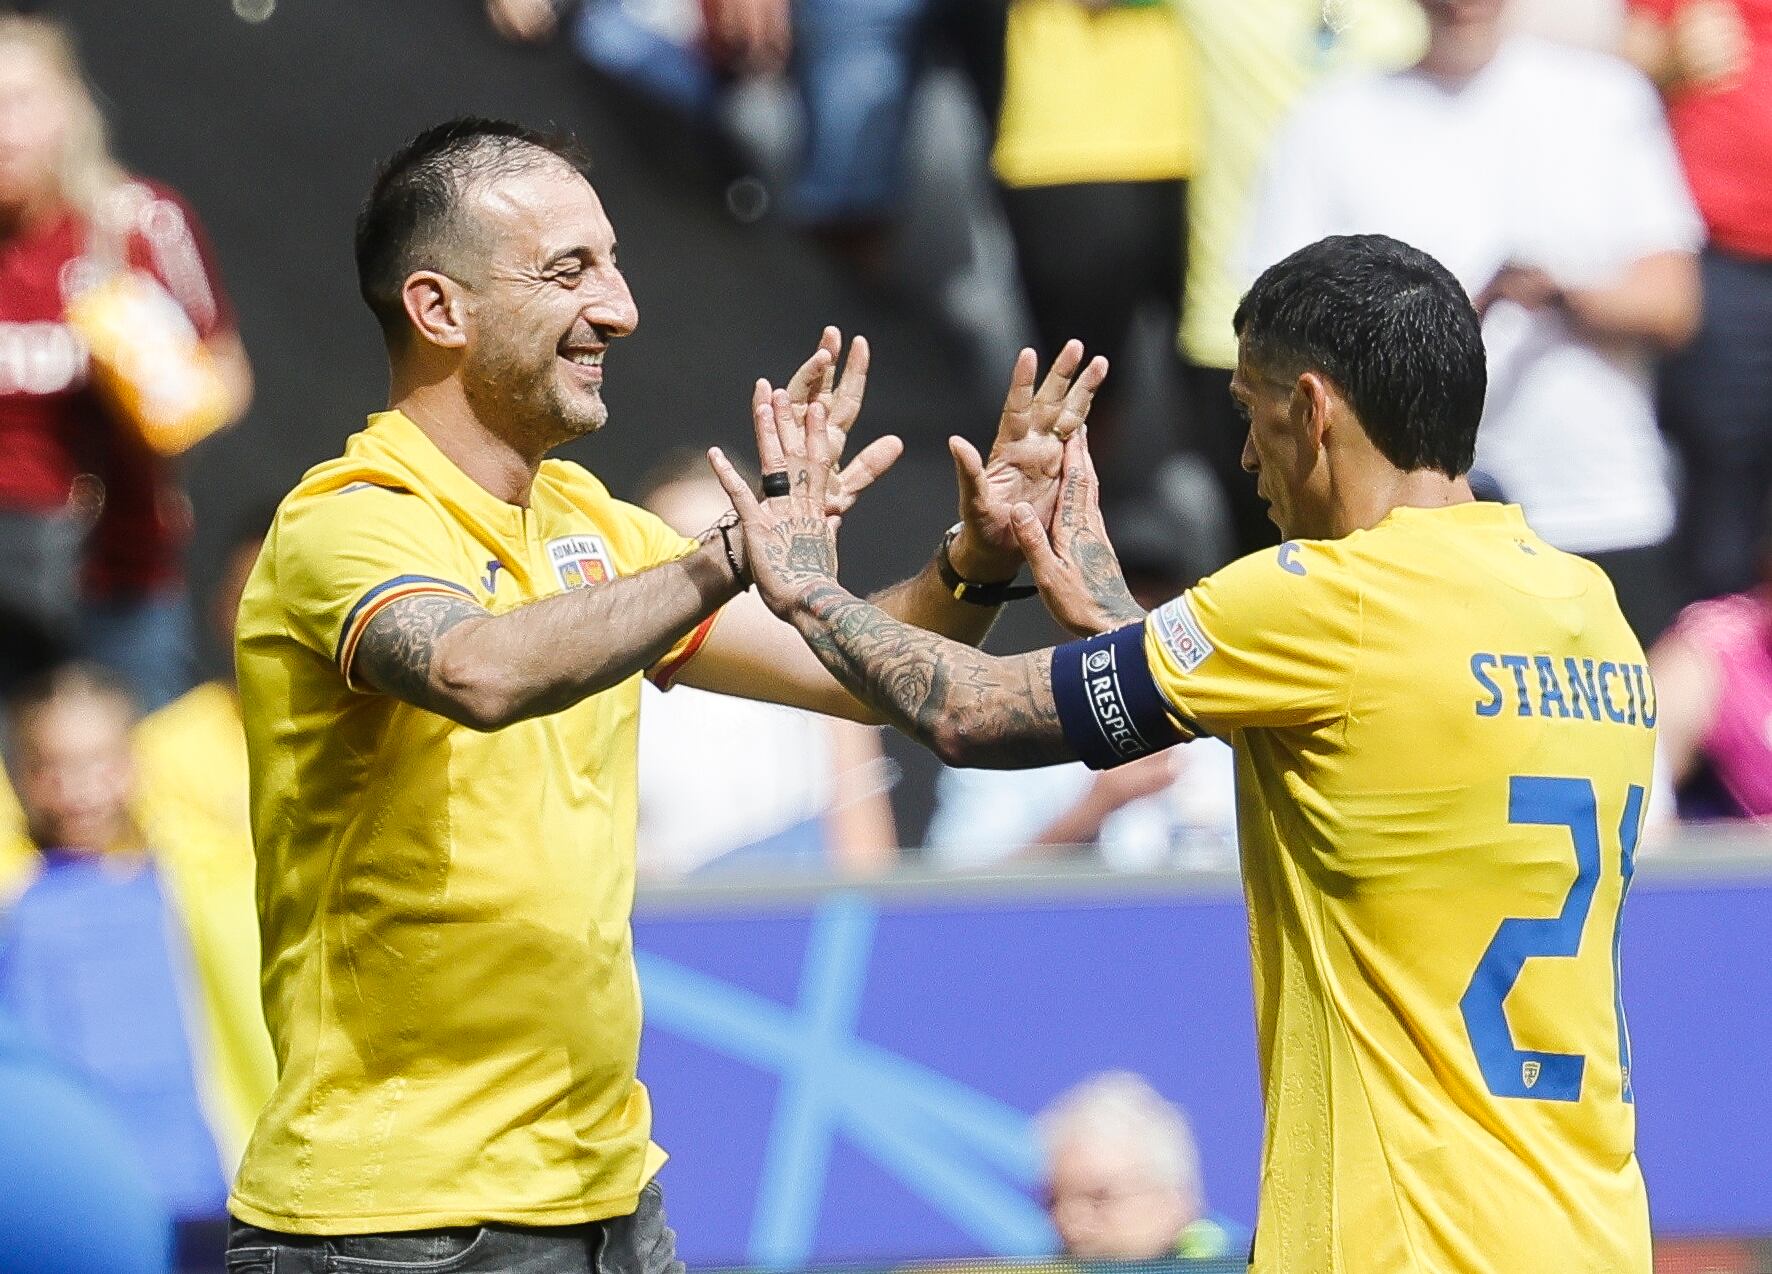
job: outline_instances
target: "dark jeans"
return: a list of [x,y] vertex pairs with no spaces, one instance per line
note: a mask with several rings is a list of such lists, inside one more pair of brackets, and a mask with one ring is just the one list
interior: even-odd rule
[[[1115,369],[1096,396],[1090,419],[1090,445],[1098,464],[1111,473],[1110,454],[1119,442],[1125,392],[1131,384],[1129,358],[1136,321],[1147,306],[1160,309],[1164,326],[1172,333],[1178,321],[1183,267],[1186,183],[1175,180],[1054,185],[1002,189],[1002,203],[1015,245],[1022,280],[1039,341],[1042,367],[1051,360],[1069,338],[1082,341],[1089,355],[1106,355]],[[1179,361],[1172,355],[1158,373],[1171,378]]]
[[1700,333],[1690,345],[1663,365],[1661,402],[1663,424],[1680,451],[1686,478],[1679,541],[1684,590],[1688,599],[1740,591],[1756,583],[1761,542],[1768,530],[1768,496],[1772,494],[1772,261],[1750,260],[1711,248],[1702,258],[1704,305]]
[[277,1233],[235,1221],[232,1228],[226,1265],[228,1274],[495,1274],[684,1274],[685,1267],[675,1254],[675,1235],[665,1220],[660,1187],[654,1182],[644,1187],[633,1215],[580,1225],[534,1228],[495,1224],[472,1227],[354,1236],[299,1236]]

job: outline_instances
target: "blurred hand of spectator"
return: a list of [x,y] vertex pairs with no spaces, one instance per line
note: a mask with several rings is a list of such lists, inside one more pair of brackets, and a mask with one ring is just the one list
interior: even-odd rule
[[551,0],[486,0],[486,15],[495,31],[504,39],[517,43],[539,43],[551,38],[557,29],[558,15]]
[[781,73],[786,67],[792,48],[792,31],[788,0],[704,0],[709,41],[716,60],[729,69],[742,75],[769,76]]
[[1633,7],[1625,25],[1620,52],[1670,94],[1728,91],[1740,85],[1750,69],[1753,42],[1744,16],[1734,0],[1693,0],[1676,9],[1666,20],[1645,8]]
[[1509,263],[1502,267],[1491,281],[1473,300],[1479,315],[1486,315],[1491,306],[1501,301],[1509,301],[1531,311],[1559,307],[1565,302],[1565,293],[1548,271],[1538,267]]
[[1725,89],[1737,83],[1747,71],[1750,51],[1749,36],[1743,16],[1733,0],[1694,0],[1675,14],[1670,30],[1670,83],[1684,89]]
[[1100,838],[1102,827],[1109,817],[1135,801],[1162,793],[1173,783],[1188,759],[1185,749],[1174,748],[1114,769],[1097,773],[1080,799],[1044,828],[1031,844],[1045,846],[1071,846],[1092,845]]

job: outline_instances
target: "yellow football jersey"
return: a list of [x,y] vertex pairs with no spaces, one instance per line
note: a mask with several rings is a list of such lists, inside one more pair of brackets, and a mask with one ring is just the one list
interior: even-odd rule
[[1192,50],[1175,9],[1167,1],[1091,11],[1071,0],[1014,0],[1007,17],[1004,91],[992,164],[1003,183],[1014,188],[1078,183],[1172,181],[1192,173],[1199,148],[1198,76]]
[[248,819],[248,762],[237,697],[232,685],[208,681],[144,718],[135,733],[139,778],[138,815],[154,857],[170,883],[206,1005],[204,1046],[194,1050],[202,1071],[205,1112],[229,1171],[237,1163],[252,1127],[275,1083],[275,1063],[263,1020],[258,984],[259,934],[254,901],[254,861]]
[[[281,506],[243,597],[237,640],[239,684],[250,764],[266,1016],[279,1062],[279,1082],[249,1144],[230,1205],[235,1216],[279,1231],[341,1233],[503,1222],[537,1225],[576,1223],[629,1212],[664,1156],[650,1141],[649,1099],[636,1077],[641,1010],[630,935],[636,806],[637,676],[562,711],[485,734],[347,682],[354,647],[373,615],[393,598],[431,592],[469,597],[496,612],[677,559],[695,545],[646,512],[614,500],[590,473],[563,460],[543,463],[527,509],[501,502],[462,473],[402,414],[377,414],[338,459],[312,469]],[[711,618],[685,637],[652,672],[664,680],[705,638]]]
[[1231,321],[1235,308],[1249,282],[1242,258],[1251,201],[1272,136],[1303,92],[1322,77],[1352,68],[1392,69],[1412,62],[1425,48],[1426,21],[1416,0],[1176,0],[1196,52],[1202,125],[1201,162],[1188,187],[1187,276],[1179,342],[1186,358],[1203,366],[1230,369],[1236,364],[1237,344]]
[[1601,570],[1538,539],[1514,506],[1473,502],[1443,509],[1396,509],[1375,528],[1332,541],[1291,542],[1235,562],[1121,634],[1084,643],[1080,665],[1102,741],[1125,754],[1152,720],[1115,689],[1114,676],[1145,670],[1172,722],[1234,744],[1266,1118],[1262,1187],[1253,1268],[1263,1274],[1649,1274],[1650,1244],[1645,1189],[1635,1156],[1627,1038],[1618,988],[1617,929],[1651,777],[1656,706],[1643,655]]

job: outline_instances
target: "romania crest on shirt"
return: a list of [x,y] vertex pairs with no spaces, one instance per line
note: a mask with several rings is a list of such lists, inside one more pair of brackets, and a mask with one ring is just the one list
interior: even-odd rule
[[557,538],[546,543],[548,555],[563,588],[581,588],[608,581],[616,575],[603,538],[595,535],[586,534]]

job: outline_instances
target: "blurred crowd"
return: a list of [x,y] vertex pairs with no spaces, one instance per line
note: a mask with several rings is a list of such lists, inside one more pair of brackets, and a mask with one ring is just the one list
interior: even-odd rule
[[[590,66],[707,143],[733,217],[785,216],[867,290],[915,288],[979,359],[1028,335],[1049,354],[1072,336],[1116,365],[1089,423],[1127,576],[1147,605],[1275,536],[1240,460],[1245,429],[1226,390],[1237,357],[1229,317],[1244,286],[1265,266],[1324,234],[1385,231],[1434,253],[1462,280],[1483,317],[1491,379],[1476,476],[1486,494],[1518,503],[1546,539],[1603,564],[1650,654],[1658,688],[1667,820],[1772,818],[1772,0],[583,0],[486,0],[494,29],[514,41],[565,38]],[[242,521],[218,577],[194,589],[183,567],[193,516],[179,479],[181,456],[246,415],[252,371],[196,210],[164,184],[121,168],[68,38],[44,18],[0,16],[0,691],[7,703],[0,825],[0,1063],[14,1027],[106,1094],[123,1133],[154,1162],[158,1205],[190,1222],[219,1216],[230,1166],[274,1069],[259,1016],[244,747],[231,677],[197,680],[199,614],[221,650],[269,512]],[[889,795],[898,776],[875,731],[783,709],[649,687],[643,707],[641,873],[654,881],[751,869],[880,874],[905,858]],[[1210,739],[1105,775],[1071,765],[1023,773],[946,772],[920,862],[957,872],[1075,858],[1130,870],[1236,869],[1230,749]],[[977,160],[962,204],[935,205],[963,252],[941,280],[905,267],[927,226],[913,174],[930,146]],[[686,533],[709,524],[724,498],[694,455],[663,458],[635,496]],[[1151,1095],[1113,1077],[1053,1116],[1052,1125],[1152,1126]],[[917,126],[933,77],[963,89],[975,146]],[[1088,1208],[1060,1193],[1100,1165],[1078,1155],[1053,1170],[1058,1228],[1117,1204],[1112,1185],[1081,1186]],[[1193,1151],[1158,1153],[1166,1197],[1188,1199]],[[1197,1198],[1162,1213],[1180,1227],[1214,1226]]]

